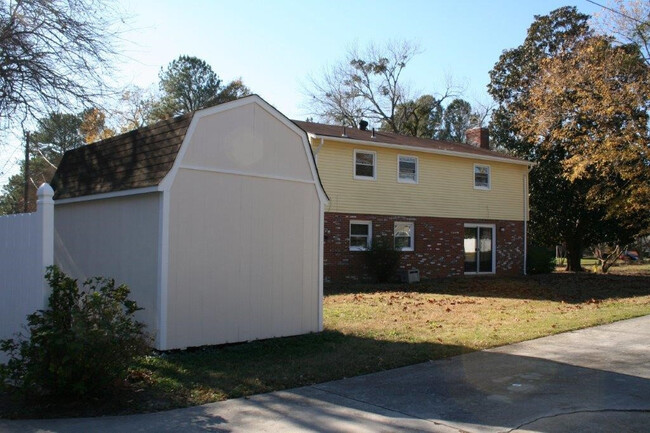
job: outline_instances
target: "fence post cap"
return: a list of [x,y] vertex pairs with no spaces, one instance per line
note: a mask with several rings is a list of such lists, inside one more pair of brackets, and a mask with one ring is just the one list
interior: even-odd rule
[[44,183],[42,184],[41,184],[37,191],[37,196],[40,198],[53,197],[54,193],[54,191],[48,183]]

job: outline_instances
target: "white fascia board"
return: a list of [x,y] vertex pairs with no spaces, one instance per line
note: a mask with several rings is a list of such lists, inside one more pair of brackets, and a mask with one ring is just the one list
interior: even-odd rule
[[153,187],[148,187],[119,191],[82,196],[64,199],[59,199],[55,200],[55,205],[89,201],[107,199],[126,196],[150,193],[160,191],[159,186],[151,186]]
[[495,161],[531,167],[537,164],[533,162],[520,160],[514,160],[497,156],[483,155],[446,150],[426,148],[414,146],[392,144],[373,141],[353,139],[348,138],[327,136],[309,133],[309,137],[315,139],[321,139],[345,143],[353,145],[357,144],[370,146],[416,152],[436,154],[479,160]]

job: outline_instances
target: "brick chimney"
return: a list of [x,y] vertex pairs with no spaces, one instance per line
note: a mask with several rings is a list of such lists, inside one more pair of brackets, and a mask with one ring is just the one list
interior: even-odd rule
[[466,142],[471,145],[484,149],[489,150],[489,134],[487,128],[476,127],[466,131]]

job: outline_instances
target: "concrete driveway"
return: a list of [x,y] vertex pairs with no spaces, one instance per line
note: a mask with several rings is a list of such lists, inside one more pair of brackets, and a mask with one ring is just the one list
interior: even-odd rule
[[274,432],[278,431],[359,432],[425,431],[440,432],[601,432],[647,431],[650,424],[650,316],[638,318],[456,357],[318,385],[154,414],[86,419],[19,421],[0,421],[0,432],[241,432],[245,431]]

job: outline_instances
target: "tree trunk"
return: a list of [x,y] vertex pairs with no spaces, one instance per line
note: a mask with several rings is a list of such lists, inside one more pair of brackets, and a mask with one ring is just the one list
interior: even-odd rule
[[571,242],[567,242],[567,265],[566,270],[573,272],[579,272],[583,271],[581,264],[581,259],[583,250],[580,241],[573,241]]

